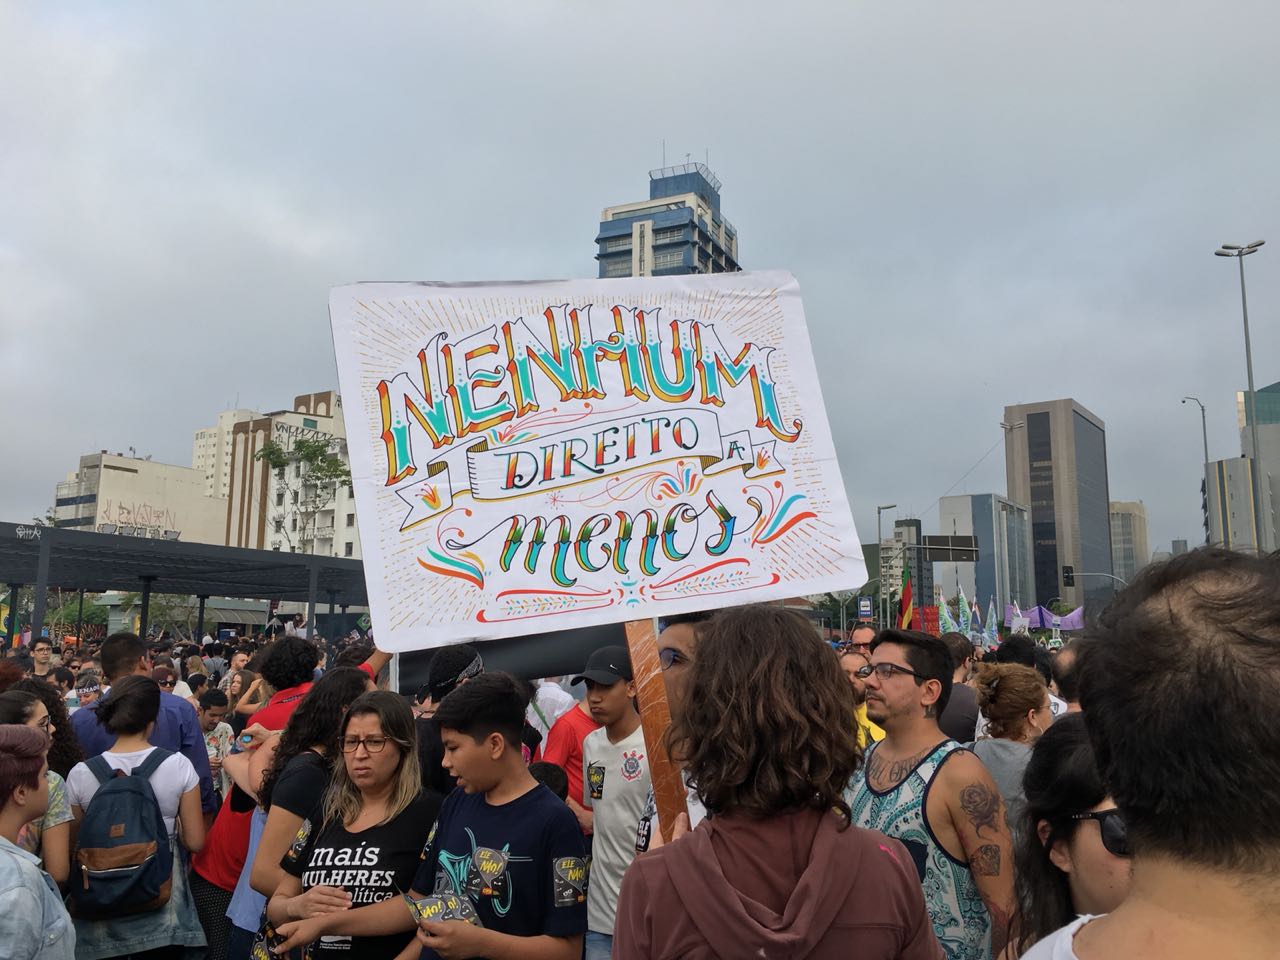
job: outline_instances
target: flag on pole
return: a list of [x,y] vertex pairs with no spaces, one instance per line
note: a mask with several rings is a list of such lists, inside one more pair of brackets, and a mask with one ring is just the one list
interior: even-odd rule
[[909,629],[912,623],[914,612],[912,599],[911,580],[909,561],[904,561],[900,598],[899,629]]
[[967,636],[970,631],[970,612],[969,605],[961,585],[959,588],[959,600],[957,613],[958,617],[959,631]]
[[994,596],[992,596],[989,603],[985,633],[986,644],[990,649],[997,644],[999,636],[998,631],[998,621]]
[[939,613],[939,625],[941,632],[945,633],[950,632],[958,632],[958,627],[951,615],[949,607],[944,593],[940,593],[937,598],[937,602]]

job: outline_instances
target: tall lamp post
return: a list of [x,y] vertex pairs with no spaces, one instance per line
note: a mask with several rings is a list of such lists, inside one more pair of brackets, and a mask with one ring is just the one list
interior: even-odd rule
[[1256,395],[1254,387],[1244,270],[1244,257],[1255,253],[1266,242],[1261,240],[1245,246],[1225,244],[1215,252],[1215,256],[1237,258],[1239,265],[1246,359],[1250,429],[1252,450],[1251,468],[1255,539],[1256,550],[1260,554],[1265,551],[1260,494],[1259,490],[1262,476],[1261,452],[1258,439],[1257,426]]
[[1184,404],[1189,401],[1193,401],[1199,406],[1202,418],[1202,431],[1204,462],[1203,471],[1205,488],[1205,496],[1208,497],[1209,463],[1209,457],[1207,441],[1207,432],[1206,409],[1204,404],[1198,397],[1186,396],[1180,401]]
[[884,578],[883,540],[881,526],[882,513],[886,510],[895,509],[897,504],[877,505],[877,553],[880,578],[880,599],[879,608],[881,629],[885,628],[887,624],[886,596]]

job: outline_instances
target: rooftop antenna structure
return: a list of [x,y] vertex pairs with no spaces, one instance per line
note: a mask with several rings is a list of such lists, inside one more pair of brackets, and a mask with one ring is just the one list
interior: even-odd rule
[[662,167],[665,168],[666,166],[666,157],[665,138],[661,139],[662,151]]

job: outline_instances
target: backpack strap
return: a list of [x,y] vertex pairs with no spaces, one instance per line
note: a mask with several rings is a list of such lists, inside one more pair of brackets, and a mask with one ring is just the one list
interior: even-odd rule
[[85,762],[86,767],[95,775],[100,784],[107,784],[116,774],[115,769],[110,766],[102,755],[98,755],[89,759]]
[[164,761],[173,755],[172,751],[156,747],[138,767],[134,769],[131,775],[149,779]]

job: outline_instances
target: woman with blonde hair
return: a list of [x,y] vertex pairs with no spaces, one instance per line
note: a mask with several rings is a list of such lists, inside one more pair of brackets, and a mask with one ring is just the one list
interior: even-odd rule
[[[412,712],[402,697],[386,690],[363,694],[350,705],[342,724],[340,751],[319,823],[305,825],[281,864],[286,873],[268,904],[268,918],[274,926],[375,903],[395,897],[411,887],[425,842],[442,802],[437,793],[423,791]],[[312,956],[318,959],[333,956],[393,960],[414,938],[412,930],[393,934],[359,937],[323,937],[311,945]]]
[[973,749],[991,773],[1006,803],[1008,821],[1012,826],[1018,823],[1025,805],[1023,775],[1035,743],[1053,722],[1048,690],[1041,674],[1032,667],[1010,663],[980,665],[975,682],[977,700],[982,716],[988,721],[987,736],[976,741]]

